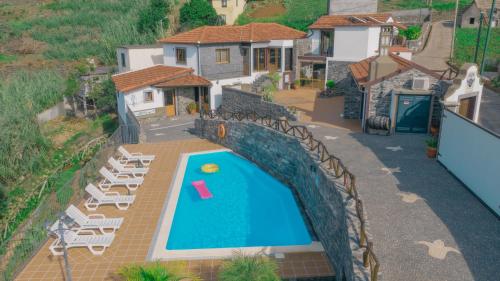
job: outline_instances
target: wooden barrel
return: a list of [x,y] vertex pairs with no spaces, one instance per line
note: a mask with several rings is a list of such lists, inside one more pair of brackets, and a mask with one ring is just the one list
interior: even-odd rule
[[372,129],[383,130],[389,130],[390,126],[390,119],[389,117],[381,116],[373,116],[369,118],[368,117],[367,123],[368,127]]

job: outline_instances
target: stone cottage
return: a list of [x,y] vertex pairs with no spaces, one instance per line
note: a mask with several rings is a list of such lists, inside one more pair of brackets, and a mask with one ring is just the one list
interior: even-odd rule
[[438,74],[422,66],[391,53],[390,54],[372,57],[349,66],[350,74],[352,78],[352,89],[345,95],[344,118],[361,120],[363,129],[367,132],[373,125],[372,119],[385,120],[380,124],[373,129],[382,129],[390,133],[427,133],[431,126],[439,123],[441,112],[441,101],[448,84],[441,80]]
[[[483,13],[484,21],[489,23],[489,14],[492,4],[492,0],[474,0],[464,11],[461,16],[460,26],[463,28],[478,28],[480,23],[480,14]],[[493,12],[493,16],[492,27],[499,27],[500,9],[500,1],[496,1],[496,4]]]

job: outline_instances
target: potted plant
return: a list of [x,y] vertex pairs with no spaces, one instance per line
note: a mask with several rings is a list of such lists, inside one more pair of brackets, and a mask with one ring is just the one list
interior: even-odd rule
[[292,89],[298,89],[300,86],[300,80],[295,80],[292,85],[291,84]]
[[331,80],[329,80],[326,82],[326,86],[328,90],[333,91],[333,90],[335,87],[335,81]]
[[224,262],[221,266],[218,273],[218,280],[223,281],[231,281],[254,280],[277,281],[281,280],[278,274],[278,266],[276,262],[264,256],[246,256],[239,252],[232,260]]
[[196,112],[197,106],[195,102],[192,102],[187,105],[187,110],[189,114],[195,114]]
[[437,154],[437,148],[438,142],[436,138],[431,138],[427,140],[426,139],[427,149],[427,156],[430,158],[436,158]]

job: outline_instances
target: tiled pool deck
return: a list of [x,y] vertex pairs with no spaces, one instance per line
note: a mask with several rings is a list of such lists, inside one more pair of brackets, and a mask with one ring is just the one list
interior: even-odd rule
[[[151,144],[130,145],[125,147],[130,151],[156,155],[156,159],[152,164],[143,184],[136,193],[137,197],[133,205],[126,211],[120,211],[113,207],[100,207],[96,213],[102,213],[109,217],[124,217],[124,223],[118,231],[115,240],[102,256],[94,256],[85,248],[69,249],[69,257],[73,280],[120,280],[116,274],[117,270],[124,265],[140,264],[145,262],[170,185],[174,175],[179,157],[183,153],[188,153],[209,150],[220,149],[224,147],[199,139],[192,139]],[[286,254],[284,259],[278,261],[282,278],[299,278],[333,276],[333,270],[326,257],[323,253],[296,253],[292,254]],[[62,257],[53,257],[47,247],[54,239],[50,239],[33,258],[15,280],[21,281],[36,280],[65,280],[63,274],[64,270]],[[216,280],[217,270],[222,260],[195,260],[186,262],[189,271],[197,274],[205,280]],[[125,194],[125,188],[114,188],[113,191],[118,191]],[[79,208],[89,215],[89,213],[80,203]]]

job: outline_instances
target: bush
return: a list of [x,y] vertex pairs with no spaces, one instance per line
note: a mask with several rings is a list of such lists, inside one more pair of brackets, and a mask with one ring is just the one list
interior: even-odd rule
[[335,81],[332,80],[328,80],[326,83],[326,87],[331,90],[333,90],[335,87]]
[[209,2],[205,0],[190,0],[184,4],[180,10],[180,22],[183,28],[194,28],[207,25],[219,25],[219,18],[215,10]]
[[138,26],[138,31],[141,33],[146,33],[151,32],[155,33],[164,29],[168,28],[169,24],[168,20],[167,15],[170,11],[170,3],[166,0],[151,0],[150,5],[141,11],[139,15]]
[[223,281],[279,281],[280,279],[278,275],[278,267],[275,262],[266,257],[260,256],[246,256],[242,254],[230,261],[223,263],[218,274],[218,280]]
[[406,29],[408,30],[401,30],[400,33],[402,36],[406,37],[407,40],[415,40],[419,38],[421,34],[422,30],[420,26],[410,26]]
[[93,99],[98,110],[102,112],[108,112],[115,111],[117,106],[116,101],[116,90],[115,85],[109,76],[107,79],[99,83],[94,83],[92,86],[92,90],[89,95],[90,98]]
[[187,112],[191,114],[196,112],[196,110],[197,106],[195,102],[192,102],[188,104],[186,108],[186,110],[189,111]]
[[162,264],[158,263],[153,264],[144,266],[139,266],[137,265],[124,267],[119,270],[118,274],[122,277],[127,281],[176,281],[189,278],[189,280],[195,281],[200,279],[194,275],[182,274],[185,270],[186,265],[183,263],[171,263],[167,266],[163,266]]

